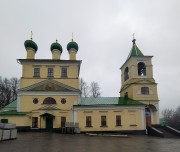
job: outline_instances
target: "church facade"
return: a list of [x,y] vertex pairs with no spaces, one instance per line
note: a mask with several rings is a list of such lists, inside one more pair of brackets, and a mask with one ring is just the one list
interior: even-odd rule
[[159,123],[159,103],[157,91],[157,85],[153,77],[151,60],[152,56],[144,56],[137,46],[133,38],[133,46],[127,59],[121,68],[121,81],[122,83],[120,91],[120,97],[112,97],[82,98],[80,89],[79,78],[81,60],[76,60],[76,55],[78,51],[78,44],[72,40],[67,46],[67,49],[69,53],[69,60],[61,60],[61,54],[63,50],[61,46],[57,41],[51,45],[52,59],[35,59],[35,55],[38,48],[37,44],[32,40],[26,40],[24,44],[27,52],[27,56],[26,59],[17,59],[18,63],[22,65],[22,76],[20,82],[20,88],[18,91],[18,99],[0,111],[0,120],[3,122],[15,123],[18,128],[43,129],[47,131],[51,131],[54,129],[62,129],[67,126],[74,126],[79,129],[80,132],[103,131],[121,131],[140,132],[145,133],[146,127]]

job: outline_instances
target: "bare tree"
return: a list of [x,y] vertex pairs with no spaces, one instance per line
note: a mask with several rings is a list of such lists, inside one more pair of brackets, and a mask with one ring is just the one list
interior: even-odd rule
[[178,107],[177,107],[176,111],[175,111],[173,116],[171,122],[173,125],[174,126],[178,128],[179,130],[180,128],[180,106]]
[[12,95],[12,99],[13,101],[17,99],[17,90],[19,87],[19,80],[15,77],[14,77],[10,79],[11,85]]
[[95,98],[100,96],[101,95],[100,88],[98,83],[93,81],[92,83],[91,81],[90,89],[92,98],[93,97],[95,97]]
[[19,81],[17,78],[13,78],[9,79],[5,78],[3,80],[0,76],[0,108],[2,108],[11,102],[17,99],[17,92]]
[[89,95],[89,86],[83,79],[82,77],[80,80],[80,82],[81,96],[84,97],[88,97]]
[[163,119],[164,120],[168,123],[167,124],[179,130],[180,130],[180,106],[175,110],[169,109],[165,109],[162,111]]
[[163,119],[169,123],[170,123],[172,119],[174,114],[174,110],[170,109],[165,109],[162,111]]

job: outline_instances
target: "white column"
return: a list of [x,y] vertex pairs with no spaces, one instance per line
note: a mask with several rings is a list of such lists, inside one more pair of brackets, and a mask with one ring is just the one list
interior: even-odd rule
[[146,121],[145,112],[145,108],[143,108],[145,107],[141,108],[141,120],[142,128],[145,129],[146,129]]
[[17,112],[20,112],[20,97],[21,96],[17,95],[17,110],[16,108]]

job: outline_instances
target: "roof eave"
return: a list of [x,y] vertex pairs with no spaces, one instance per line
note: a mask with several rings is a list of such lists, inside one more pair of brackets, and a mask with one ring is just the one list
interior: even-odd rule
[[127,62],[132,58],[152,58],[154,56],[130,56],[120,68],[121,70]]

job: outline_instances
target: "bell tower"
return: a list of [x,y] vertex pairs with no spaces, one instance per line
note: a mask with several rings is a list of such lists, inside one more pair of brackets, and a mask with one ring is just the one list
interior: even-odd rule
[[133,45],[131,49],[127,59],[120,69],[121,69],[121,83],[122,83],[120,91],[120,96],[126,96],[124,95],[128,93],[128,97],[132,99],[137,100],[145,104],[146,106],[146,110],[150,112],[151,114],[151,123],[154,124],[158,124],[159,122],[159,102],[157,90],[157,84],[154,79],[153,76],[153,68],[152,61],[151,61],[153,56],[147,56],[143,54],[137,46],[136,43],[136,39],[133,38],[132,43],[133,41]]

